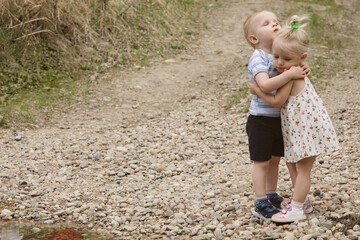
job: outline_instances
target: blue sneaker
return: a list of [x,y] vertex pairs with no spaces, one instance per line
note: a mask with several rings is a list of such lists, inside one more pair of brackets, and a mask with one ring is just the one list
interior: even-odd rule
[[265,219],[270,219],[272,216],[280,211],[273,206],[271,202],[267,200],[262,200],[264,201],[255,202],[255,209],[252,209],[252,214],[262,219],[267,220]]
[[274,207],[281,210],[282,208],[281,204],[284,200],[285,199],[281,197],[281,196],[276,193],[274,194],[267,194],[268,199],[272,204]]

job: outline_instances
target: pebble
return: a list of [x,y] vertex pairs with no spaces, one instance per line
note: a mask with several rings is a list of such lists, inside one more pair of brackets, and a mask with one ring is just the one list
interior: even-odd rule
[[222,240],[224,237],[220,229],[216,229],[214,233],[215,239],[218,240]]
[[7,218],[11,216],[12,214],[13,216],[13,212],[7,209],[3,209],[0,214],[0,217],[3,218]]

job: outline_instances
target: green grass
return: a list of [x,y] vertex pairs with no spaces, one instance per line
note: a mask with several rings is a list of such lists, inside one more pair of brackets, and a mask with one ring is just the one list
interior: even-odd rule
[[298,2],[311,4],[320,5],[327,7],[327,8],[325,11],[332,14],[339,14],[342,10],[342,8],[341,7],[337,5],[335,0],[294,0],[294,2]]
[[335,0],[294,0],[295,2],[308,3],[313,4],[317,4],[327,6],[336,6]]
[[171,45],[170,48],[173,49],[178,49],[179,50],[184,49],[184,46],[181,44],[177,45]]
[[[20,90],[15,94],[3,101],[1,101],[0,110],[1,119],[0,122],[0,127],[5,127],[20,122],[27,123],[24,125],[33,126],[37,124],[37,118],[33,116],[42,116],[42,120],[49,120],[53,108],[60,107],[59,104],[62,106],[68,105],[72,101],[74,95],[79,95],[79,83],[72,81],[68,82],[62,81],[61,89],[59,86],[50,87],[46,86],[35,88],[30,91],[26,89]],[[81,91],[86,91],[86,86],[84,83],[81,87]],[[63,107],[64,110],[67,107]]]
[[[67,66],[63,65],[59,57],[50,59],[45,63],[45,55],[41,59],[40,52],[33,58],[36,63],[32,66],[20,65],[15,68],[11,69],[3,65],[0,69],[0,82],[1,86],[0,99],[0,127],[6,127],[18,122],[23,122],[32,125],[36,124],[34,116],[40,113],[40,109],[51,107],[55,107],[59,103],[62,105],[66,104],[71,100],[73,96],[79,94],[86,89],[86,84],[82,84],[79,89],[80,76],[89,72],[92,68],[91,66]],[[41,118],[47,118],[50,112],[45,109],[44,114]]]
[[[243,83],[239,88],[231,97],[229,101],[226,106],[226,109],[229,109],[235,105],[239,104],[243,98],[246,98],[249,94],[248,87],[248,83],[246,82],[247,83]],[[245,111],[249,108],[244,108],[244,112]]]

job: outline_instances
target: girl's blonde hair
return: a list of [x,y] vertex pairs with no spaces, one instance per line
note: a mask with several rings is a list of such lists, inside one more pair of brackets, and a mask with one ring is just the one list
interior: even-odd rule
[[302,54],[308,51],[309,45],[310,40],[308,35],[304,28],[307,24],[306,23],[301,25],[300,24],[309,18],[305,15],[300,17],[296,15],[295,15],[291,17],[290,22],[289,24],[281,29],[275,37],[274,42],[275,44],[275,42],[280,40],[281,42],[280,46],[286,48],[286,50],[296,54]]

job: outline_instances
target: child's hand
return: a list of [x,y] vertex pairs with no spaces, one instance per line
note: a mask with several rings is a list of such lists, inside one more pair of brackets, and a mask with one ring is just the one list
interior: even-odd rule
[[249,83],[249,85],[250,93],[254,95],[258,95],[259,91],[261,91],[261,90],[257,84],[256,81],[252,81],[255,83]]
[[293,66],[287,71],[286,72],[286,73],[291,75],[291,79],[301,79],[305,78],[306,74],[306,69],[303,68],[305,67],[297,66]]
[[302,64],[301,67],[305,70],[307,78],[308,77],[309,77],[311,73],[311,71],[308,65],[306,64]]

